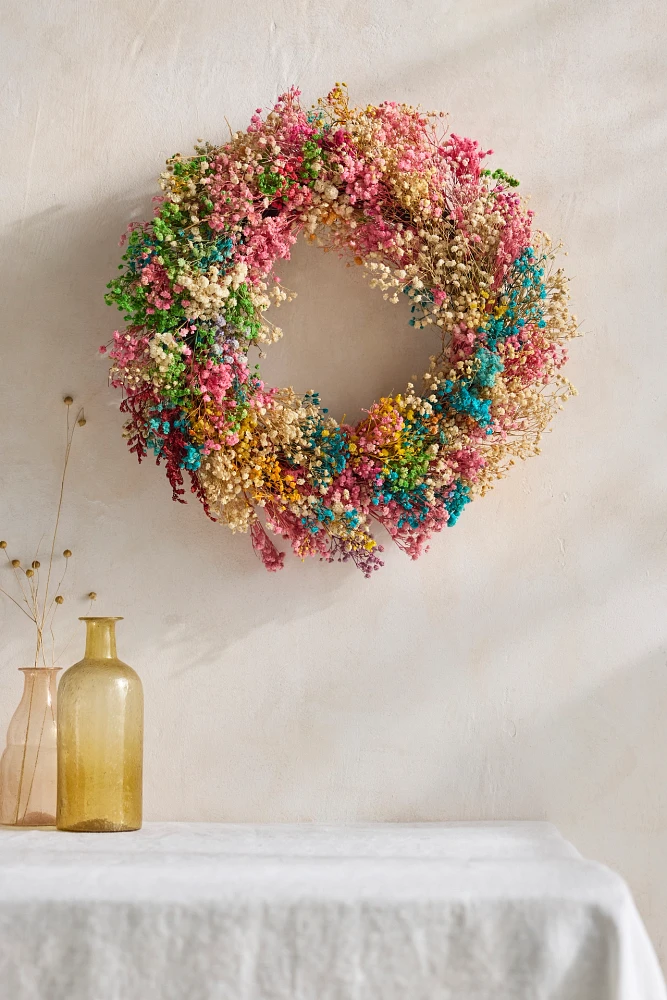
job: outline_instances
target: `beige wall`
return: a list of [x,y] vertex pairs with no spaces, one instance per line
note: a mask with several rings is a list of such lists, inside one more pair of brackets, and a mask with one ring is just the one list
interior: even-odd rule
[[[0,342],[1,469],[0,533],[22,547],[49,526],[58,474],[62,393],[69,390],[85,404],[88,423],[76,444],[61,542],[73,548],[74,593],[97,589],[100,611],[127,616],[119,635],[121,652],[143,675],[147,698],[146,810],[149,818],[257,820],[421,820],[510,817],[551,819],[585,852],[616,867],[629,881],[656,943],[667,956],[667,840],[665,397],[667,293],[665,279],[666,17],[664,3],[626,0],[421,0],[232,2],[7,0],[2,3],[2,338]],[[567,242],[574,303],[588,336],[574,343],[568,373],[580,390],[545,441],[542,457],[524,466],[434,541],[430,555],[415,564],[391,550],[385,570],[369,582],[347,567],[289,562],[281,576],[267,575],[244,539],[206,522],[198,506],[174,506],[161,472],[126,455],[117,404],[96,351],[117,322],[101,297],[120,255],[116,242],[128,219],[146,216],[163,159],[199,138],[223,139],[226,116],[235,128],[294,81],[312,101],[342,77],[358,102],[403,99],[451,112],[451,127],[496,149],[496,164],[521,177],[545,230]],[[288,335],[266,364],[267,376],[322,390],[334,414],[353,413],[418,370],[431,345],[406,328],[404,307],[388,307],[341,265],[304,246],[281,274],[302,296],[280,317]],[[22,617],[1,606],[0,730],[18,698],[17,668],[30,654]],[[64,660],[79,658],[79,633]],[[72,623],[84,604],[65,605]]]

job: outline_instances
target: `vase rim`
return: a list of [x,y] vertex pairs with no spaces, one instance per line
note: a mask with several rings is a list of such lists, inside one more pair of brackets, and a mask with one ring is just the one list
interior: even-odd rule
[[28,667],[19,667],[18,669],[23,672],[36,671],[56,671],[64,669],[59,666],[54,665],[48,666],[37,666],[33,665]]
[[90,622],[88,621],[96,622],[113,622],[123,620],[123,616],[83,616],[79,617],[79,621]]

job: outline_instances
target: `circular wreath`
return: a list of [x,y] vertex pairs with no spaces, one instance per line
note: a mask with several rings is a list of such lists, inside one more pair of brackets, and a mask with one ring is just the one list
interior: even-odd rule
[[[366,576],[383,564],[370,525],[378,521],[403,551],[417,559],[433,533],[454,524],[471,497],[482,494],[518,458],[537,453],[541,432],[574,388],[559,372],[566,359],[564,342],[575,333],[563,271],[550,266],[556,252],[546,235],[531,231],[532,215],[514,189],[519,183],[501,170],[482,169],[485,153],[475,141],[446,133],[437,114],[393,102],[352,109],[340,84],[308,111],[301,108],[297,88],[284,93],[264,119],[258,109],[249,126],[221,146],[202,145],[192,157],[172,156],[160,178],[162,191],[152,221],[129,226],[120,275],[110,282],[106,301],[125,312],[126,329],[113,333],[111,383],[124,390],[125,437],[140,461],[151,452],[164,467],[176,501],[183,502],[185,475],[209,516],[249,535],[267,570],[281,569],[284,558],[266,532],[283,537],[298,555],[354,561]],[[335,422],[316,394],[266,386],[247,353],[282,336],[266,311],[291,297],[272,273],[276,260],[287,259],[299,233],[363,266],[372,285],[394,304],[402,292],[411,301],[411,326],[439,336],[421,385],[373,403],[355,426]]]

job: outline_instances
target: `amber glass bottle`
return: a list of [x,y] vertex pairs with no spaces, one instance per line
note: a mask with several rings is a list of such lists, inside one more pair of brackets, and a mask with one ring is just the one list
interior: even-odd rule
[[65,672],[58,687],[57,729],[58,767],[56,824],[59,829],[82,832],[120,832],[140,829],[142,822],[143,697],[141,681],[133,669],[116,657],[115,624],[120,618],[101,618],[83,618],[87,627],[85,657]]

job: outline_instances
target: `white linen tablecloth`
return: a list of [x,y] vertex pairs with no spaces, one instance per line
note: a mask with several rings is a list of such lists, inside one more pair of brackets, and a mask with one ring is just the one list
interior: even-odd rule
[[627,887],[620,878],[601,865],[584,860],[548,823],[514,823],[323,826],[261,826],[177,823],[148,824],[135,834],[78,834],[0,829],[0,1000],[665,1000],[667,995],[656,958]]

